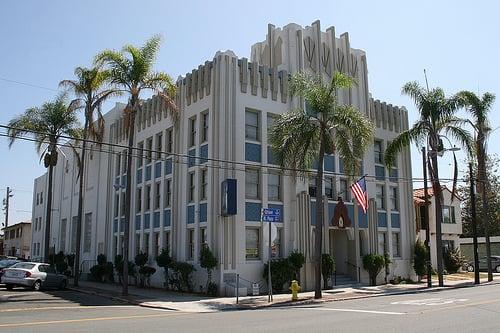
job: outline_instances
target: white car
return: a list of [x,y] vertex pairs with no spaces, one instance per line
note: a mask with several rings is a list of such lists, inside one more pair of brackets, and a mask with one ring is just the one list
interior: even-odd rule
[[65,275],[57,273],[54,268],[47,264],[41,263],[25,262],[21,262],[12,266],[5,270],[1,280],[6,286],[7,290],[11,290],[15,287],[19,286],[24,287],[31,288],[35,290],[39,290],[43,288],[51,288],[49,287],[64,289],[67,285],[67,278]]

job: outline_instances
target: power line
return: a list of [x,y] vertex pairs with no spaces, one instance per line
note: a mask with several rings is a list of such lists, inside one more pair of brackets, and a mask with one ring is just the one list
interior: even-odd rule
[[0,77],[0,80],[11,83],[20,84],[18,85],[23,85],[36,88],[43,89],[56,92],[58,92],[61,90],[58,90],[51,88],[46,87],[38,85],[20,81],[9,79],[2,77]]
[[[267,165],[265,166],[248,162],[232,161],[186,154],[174,153],[169,153],[153,149],[133,147],[131,148],[139,153],[132,154],[133,157],[140,158],[150,158],[156,161],[167,161],[171,156],[188,160],[185,162],[172,160],[173,163],[184,164],[189,164],[189,159],[201,160],[234,165],[239,165],[252,168],[264,168],[282,172],[289,171],[291,176],[293,174],[313,175],[317,172],[314,170],[308,170],[288,168],[282,168],[278,166]],[[72,140],[76,142],[84,142],[95,144],[99,146],[108,146],[112,148],[128,149],[129,147],[126,145],[104,142],[88,139],[81,139],[63,135],[58,136],[64,139]],[[423,182],[423,178],[391,177],[390,175],[386,178],[400,182]],[[328,171],[324,171],[325,176],[353,177],[357,177],[360,175],[349,175],[344,173]],[[217,165],[204,164],[211,168],[241,171],[245,171],[245,169],[239,169],[232,167]],[[37,134],[42,134],[47,135],[47,133],[12,127],[13,126],[0,125],[0,128],[20,130]],[[110,150],[97,149],[91,147],[87,150],[120,155],[123,153]],[[57,146],[61,147],[78,148],[83,148],[78,144],[58,143]],[[35,142],[42,142],[32,138],[18,136],[17,139]],[[373,180],[370,182],[376,182],[379,176],[367,174],[365,177]],[[440,178],[439,181],[452,181],[455,179],[449,178]],[[3,132],[0,136],[7,137],[11,137]],[[457,181],[466,182],[464,179],[457,179]],[[158,157],[166,154],[166,158]],[[141,155],[140,156],[139,152],[146,153]],[[151,156],[147,156],[150,152]]]

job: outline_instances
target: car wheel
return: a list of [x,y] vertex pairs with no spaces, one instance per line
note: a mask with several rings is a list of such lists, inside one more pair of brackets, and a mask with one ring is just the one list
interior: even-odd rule
[[474,266],[470,265],[467,266],[467,271],[469,272],[473,272],[474,270]]
[[41,282],[42,281],[38,280],[34,282],[33,286],[33,290],[37,291],[41,290]]
[[59,286],[59,289],[62,290],[66,289],[67,285],[67,280],[62,280]]
[[495,271],[498,273],[500,273],[500,265],[498,266],[496,266]]
[[7,290],[9,291],[13,290],[14,286],[15,285],[10,284],[7,284],[6,287]]

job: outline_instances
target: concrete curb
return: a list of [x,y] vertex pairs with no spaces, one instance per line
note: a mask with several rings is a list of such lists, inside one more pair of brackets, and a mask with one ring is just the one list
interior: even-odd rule
[[[230,311],[255,310],[264,309],[274,307],[274,308],[318,304],[368,298],[377,297],[411,294],[416,294],[428,292],[437,292],[456,289],[494,285],[500,284],[500,281],[493,281],[491,282],[486,282],[476,285],[472,282],[467,282],[460,284],[449,286],[428,288],[426,287],[410,290],[403,290],[384,293],[369,293],[358,295],[342,297],[332,299],[326,298],[318,299],[310,298],[297,301],[285,300],[287,301],[254,305],[229,304],[225,304],[223,308],[213,308],[205,313],[211,312]],[[147,302],[138,301],[112,295],[104,291],[102,292],[75,287],[68,287],[67,289],[86,294],[104,297],[113,300],[147,308],[161,309],[182,312],[187,312],[177,308],[173,308],[154,304],[147,304]],[[206,311],[194,311],[191,313],[203,313]]]

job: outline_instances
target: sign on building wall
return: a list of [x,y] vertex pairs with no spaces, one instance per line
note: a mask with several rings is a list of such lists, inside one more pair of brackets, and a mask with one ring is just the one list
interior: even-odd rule
[[236,179],[227,179],[222,182],[221,187],[221,215],[225,216],[236,215],[237,213],[237,184]]

